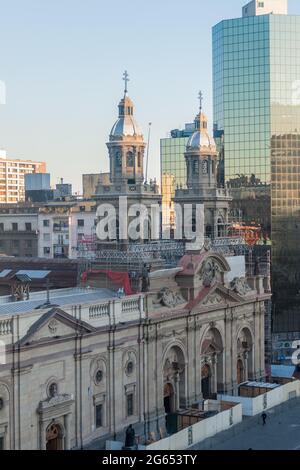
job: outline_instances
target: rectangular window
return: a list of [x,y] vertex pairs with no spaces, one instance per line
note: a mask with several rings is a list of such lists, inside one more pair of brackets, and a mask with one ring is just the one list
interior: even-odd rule
[[30,223],[25,223],[25,230],[28,231],[32,231],[32,224]]
[[4,223],[0,223],[0,232],[3,232],[4,230]]
[[259,8],[264,8],[264,2],[259,2],[258,5]]
[[49,227],[50,225],[50,221],[48,220],[44,220],[43,223],[44,228],[45,227]]
[[18,231],[18,223],[12,223],[12,230],[14,231]]
[[84,220],[80,219],[77,221],[77,226],[80,227],[84,227]]
[[44,251],[43,249],[45,255],[48,254],[50,254],[50,247],[44,247]]
[[4,450],[4,437],[2,436],[0,436],[0,451],[3,450]]
[[43,240],[46,241],[50,241],[50,234],[49,233],[45,233],[44,235],[43,233]]
[[19,248],[19,240],[11,240],[11,244],[12,248]]
[[127,417],[130,417],[134,415],[134,398],[133,394],[128,394],[127,397]]
[[32,248],[32,240],[26,240],[25,243],[25,247],[28,248]]
[[96,419],[96,428],[99,428],[103,427],[103,405],[101,404],[97,405],[96,405],[95,409]]

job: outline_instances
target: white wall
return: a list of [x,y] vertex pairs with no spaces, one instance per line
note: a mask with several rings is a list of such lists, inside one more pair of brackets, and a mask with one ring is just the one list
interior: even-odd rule
[[227,401],[235,403],[239,403],[242,405],[243,415],[246,416],[254,416],[259,414],[267,410],[277,406],[283,403],[296,396],[300,396],[300,381],[297,380],[272,390],[267,393],[254,398],[219,395],[217,400]]
[[[167,438],[154,443],[146,447],[147,450],[155,451],[166,450],[184,450],[189,447],[228,429],[242,421],[242,407],[239,403],[238,405],[229,410],[222,412],[217,415],[202,421]],[[192,442],[188,440],[192,436]]]

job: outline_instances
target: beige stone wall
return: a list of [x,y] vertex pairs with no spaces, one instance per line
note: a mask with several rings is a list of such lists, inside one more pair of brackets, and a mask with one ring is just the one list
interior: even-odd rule
[[[240,332],[246,328],[253,340],[249,378],[258,379],[264,376],[264,302],[249,300],[243,304],[218,309],[214,308],[207,312],[170,316],[150,320],[125,324],[110,328],[103,328],[78,338],[63,325],[60,338],[47,338],[45,332],[37,332],[33,342],[8,353],[8,363],[0,369],[0,394],[4,401],[4,406],[0,413],[0,434],[5,435],[5,447],[11,449],[39,449],[45,445],[45,430],[53,420],[69,428],[64,430],[64,445],[79,448],[100,437],[112,437],[130,424],[143,423],[145,417],[146,433],[161,426],[164,421],[164,369],[166,359],[175,352],[184,363],[184,383],[179,383],[181,406],[183,398],[187,407],[201,400],[201,369],[204,361],[202,349],[207,333],[212,330],[219,332],[224,347],[217,365],[213,365],[218,372],[218,377],[213,378],[226,393],[235,393],[237,389],[237,343]],[[38,412],[39,403],[47,401],[49,385],[53,382],[57,383],[60,400],[47,408],[42,417]],[[95,407],[98,403],[103,405],[103,427],[95,429]],[[126,417],[126,397],[129,393],[134,395],[134,416]],[[102,371],[102,381],[97,385],[95,375],[98,370]],[[134,364],[130,374],[126,367],[130,361]]]

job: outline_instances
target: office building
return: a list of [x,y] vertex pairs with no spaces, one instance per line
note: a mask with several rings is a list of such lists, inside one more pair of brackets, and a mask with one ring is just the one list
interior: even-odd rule
[[[169,137],[161,139],[160,144],[161,181],[161,186],[163,210],[163,216],[162,220],[163,228],[167,227],[171,220],[171,226],[175,225],[174,207],[173,200],[175,196],[175,192],[177,188],[186,188],[187,176],[185,156],[184,156],[189,139],[193,134],[195,130],[195,123],[188,123],[183,130],[176,129],[172,130]],[[169,208],[170,212],[165,209]]]
[[300,261],[300,246],[298,242],[300,221],[300,111],[299,88],[300,64],[300,17],[287,15],[287,1],[271,0],[267,2],[250,2],[243,10],[243,17],[222,21],[213,28],[214,125],[217,134],[222,136],[224,160],[224,177],[233,197],[237,191],[243,215],[247,219],[247,207],[252,206],[251,217],[256,213],[257,220],[243,220],[261,224],[265,232],[271,231],[272,245],[273,293],[273,332],[293,333],[298,337],[300,330],[300,299],[299,295]]

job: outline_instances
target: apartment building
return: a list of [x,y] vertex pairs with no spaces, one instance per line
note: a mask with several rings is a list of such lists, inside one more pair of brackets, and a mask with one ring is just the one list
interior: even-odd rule
[[42,162],[36,162],[28,160],[21,160],[8,158],[5,151],[0,151],[0,203],[6,203],[13,204],[25,200],[25,175],[35,173],[46,173],[46,163]]

